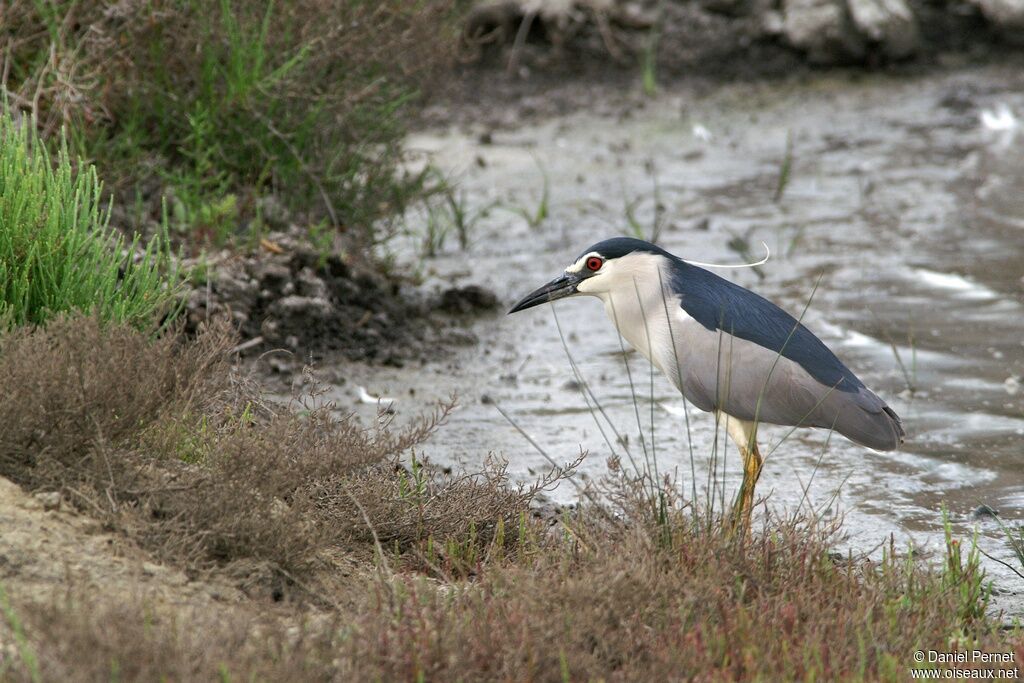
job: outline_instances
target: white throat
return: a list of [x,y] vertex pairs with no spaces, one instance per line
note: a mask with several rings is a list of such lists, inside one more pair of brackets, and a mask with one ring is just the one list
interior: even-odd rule
[[624,339],[670,378],[675,375],[677,359],[674,352],[673,331],[680,322],[679,296],[671,292],[669,278],[669,261],[664,256],[641,252],[634,253],[607,261],[598,273],[582,281],[577,289],[578,293],[596,296],[604,303],[606,313]]

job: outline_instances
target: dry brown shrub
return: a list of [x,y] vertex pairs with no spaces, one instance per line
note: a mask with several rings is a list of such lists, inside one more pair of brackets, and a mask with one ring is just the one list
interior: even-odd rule
[[[476,476],[462,476],[454,484],[452,478],[441,475],[427,465],[417,474],[402,467],[383,476],[379,468],[368,469],[351,478],[326,480],[313,494],[327,519],[331,520],[339,535],[372,542],[374,534],[380,542],[403,550],[413,547],[431,534],[439,538],[466,538],[472,531],[487,539],[492,538],[499,521],[514,527],[518,515],[527,509],[529,493],[509,486],[503,465],[492,464]],[[361,522],[360,506],[366,513],[370,523]]]
[[544,681],[581,680],[906,680],[916,649],[948,651],[952,636],[964,646],[1022,654],[1024,643],[1018,635],[1007,639],[990,620],[964,623],[958,618],[958,589],[944,589],[938,573],[916,564],[909,569],[903,560],[838,562],[829,556],[829,534],[816,528],[813,522],[774,520],[750,542],[690,522],[690,516],[671,516],[669,532],[631,520],[612,529],[604,517],[588,512],[568,528],[569,544],[528,554],[528,560],[488,571],[474,584],[444,591],[421,581],[400,580],[401,588],[378,609],[356,616],[358,637],[345,641],[346,659],[362,680],[521,680]]
[[367,524],[360,512],[345,504],[350,519],[340,515],[316,495],[330,481],[332,488],[366,499],[364,505],[374,513],[391,502],[387,498],[364,496],[365,482],[396,478],[395,460],[408,448],[424,440],[444,417],[444,409],[399,433],[365,428],[352,418],[335,418],[329,404],[314,406],[303,417],[283,407],[269,407],[263,416],[227,420],[219,427],[201,429],[193,418],[179,431],[190,436],[178,445],[178,456],[169,458],[171,462],[193,461],[153,487],[144,500],[145,515],[133,510],[124,523],[163,559],[195,568],[208,568],[241,559],[270,562],[289,573],[308,571],[319,550],[349,539],[348,528]]
[[262,402],[255,387],[239,378],[227,358],[231,340],[222,330],[206,331],[194,343],[168,338],[154,339],[127,327],[105,326],[89,318],[62,319],[45,328],[19,330],[0,339],[0,420],[9,427],[0,432],[0,473],[30,489],[59,489],[80,508],[129,535],[158,558],[196,573],[224,567],[237,575],[238,563],[268,574],[276,583],[314,574],[324,550],[354,550],[386,543],[387,553],[419,553],[427,546],[453,544],[468,558],[479,558],[497,539],[504,549],[516,545],[516,529],[538,487],[523,489],[509,486],[502,466],[454,479],[417,464],[409,471],[398,458],[428,437],[446,419],[450,404],[398,431],[382,424],[368,429],[352,416],[336,417],[332,406],[309,394],[291,407]]
[[[362,680],[559,681],[907,680],[915,650],[971,648],[1024,656],[1021,632],[1001,633],[994,621],[961,622],[957,617],[957,590],[945,590],[937,572],[898,559],[879,563],[831,559],[827,535],[810,522],[774,520],[752,540],[745,541],[672,515],[670,536],[637,520],[625,520],[613,531],[606,522],[593,526],[587,513],[571,524],[564,542],[532,540],[532,550],[514,560],[493,561],[471,581],[442,582],[398,573],[360,585],[365,596],[350,609],[313,614],[295,603],[256,619],[245,605],[210,612],[158,609],[129,596],[99,598],[79,590],[49,604],[14,603],[45,679],[107,680],[115,669],[126,679],[207,680],[215,676],[237,680]],[[10,670],[13,680],[30,679],[16,655]]]
[[445,579],[476,574],[488,560],[508,557],[524,546],[536,531],[536,522],[530,514],[531,503],[539,493],[554,486],[572,474],[583,458],[583,453],[576,460],[552,469],[529,486],[512,484],[507,473],[507,463],[491,456],[479,471],[453,476],[414,459],[410,468],[393,461],[346,477],[331,478],[314,488],[311,494],[320,515],[340,543],[371,542],[402,557],[404,569],[421,570]]
[[133,489],[146,461],[127,456],[123,449],[136,435],[158,421],[189,410],[202,412],[223,399],[230,383],[224,350],[229,339],[224,329],[205,330],[192,344],[182,345],[171,335],[155,340],[127,326],[107,325],[88,317],[63,317],[42,328],[21,328],[0,336],[0,473],[29,488],[65,489],[79,497],[82,487],[115,493]]

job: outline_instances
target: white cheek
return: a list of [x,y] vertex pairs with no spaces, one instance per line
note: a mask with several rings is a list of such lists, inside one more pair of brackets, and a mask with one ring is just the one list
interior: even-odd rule
[[585,294],[598,294],[604,291],[604,289],[598,281],[601,276],[599,275],[595,275],[581,281],[577,287],[577,292]]

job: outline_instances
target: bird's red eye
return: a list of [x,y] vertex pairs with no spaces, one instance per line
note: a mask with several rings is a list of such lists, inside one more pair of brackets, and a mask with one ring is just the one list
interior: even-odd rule
[[601,258],[594,256],[587,259],[586,266],[590,271],[597,271],[601,268],[603,264],[603,260]]

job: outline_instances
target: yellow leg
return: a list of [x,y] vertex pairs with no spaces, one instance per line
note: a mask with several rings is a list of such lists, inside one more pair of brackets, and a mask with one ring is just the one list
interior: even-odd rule
[[763,464],[763,459],[758,449],[756,441],[756,423],[741,420],[722,414],[726,421],[727,432],[738,447],[743,460],[743,478],[732,513],[731,526],[733,531],[742,529],[744,536],[749,532],[751,524],[751,516],[755,498],[755,489]]

